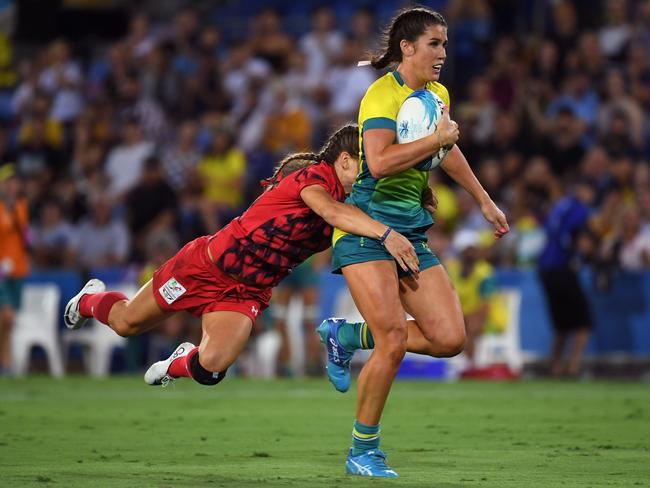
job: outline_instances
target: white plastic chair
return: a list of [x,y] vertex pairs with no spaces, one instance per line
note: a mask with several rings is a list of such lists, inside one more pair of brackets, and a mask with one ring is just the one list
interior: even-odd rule
[[482,367],[497,363],[506,363],[513,372],[520,373],[523,366],[523,360],[520,342],[519,327],[519,321],[521,298],[521,294],[518,290],[512,289],[503,289],[498,292],[504,296],[507,304],[508,314],[508,320],[506,329],[503,333],[487,334],[483,334],[477,341],[475,357],[477,367]]
[[15,374],[20,376],[25,375],[28,369],[31,350],[35,345],[43,348],[47,355],[50,372],[54,377],[62,377],[64,373],[62,357],[58,333],[59,325],[59,312],[60,290],[56,284],[26,284],[23,289],[21,310],[16,314],[16,321],[11,340],[13,359],[13,367]]
[[[92,377],[105,377],[109,375],[113,350],[116,348],[125,348],[127,339],[118,335],[109,327],[92,318],[87,325],[81,329],[77,330],[64,330],[62,338],[65,348],[65,357],[67,358],[70,346],[73,344],[80,344],[84,350],[84,362],[87,370]],[[125,294],[128,298],[132,298],[138,290],[134,285],[122,285],[112,290]]]

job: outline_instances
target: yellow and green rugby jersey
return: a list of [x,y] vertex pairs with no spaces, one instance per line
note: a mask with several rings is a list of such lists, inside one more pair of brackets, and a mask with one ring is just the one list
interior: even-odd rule
[[[429,160],[398,174],[378,179],[374,178],[369,171],[365,155],[363,140],[365,131],[378,128],[390,129],[396,132],[396,118],[402,103],[414,91],[406,85],[396,70],[386,74],[374,82],[368,89],[360,105],[358,124],[360,133],[360,170],[347,202],[358,207],[373,218],[407,235],[411,232],[422,232],[433,224],[433,220],[429,212],[423,209],[421,205],[422,194],[428,184]],[[428,82],[426,88],[434,92],[449,106],[450,102],[447,89],[439,82]]]

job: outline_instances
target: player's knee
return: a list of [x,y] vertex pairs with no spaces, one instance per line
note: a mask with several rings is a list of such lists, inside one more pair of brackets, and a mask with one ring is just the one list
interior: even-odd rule
[[200,365],[208,371],[215,372],[224,371],[231,365],[234,360],[229,358],[223,351],[211,351],[210,349],[206,349],[200,353]]
[[398,368],[401,362],[404,357],[407,350],[407,332],[405,328],[396,328],[385,335],[384,342],[378,349],[376,341],[375,343],[375,351],[380,351],[387,361],[395,367]]
[[135,322],[129,321],[127,318],[121,317],[120,318],[111,320],[110,327],[119,335],[123,337],[130,337],[138,334],[139,330],[137,325]]
[[453,357],[463,351],[466,341],[466,334],[464,328],[456,328],[444,334],[441,334],[436,343],[437,357]]

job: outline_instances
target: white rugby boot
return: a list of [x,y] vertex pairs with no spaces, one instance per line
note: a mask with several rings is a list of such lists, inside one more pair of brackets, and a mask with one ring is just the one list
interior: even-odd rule
[[156,362],[145,371],[144,379],[146,383],[153,386],[158,385],[167,386],[168,383],[175,378],[169,375],[168,372],[169,368],[173,361],[181,357],[186,356],[196,347],[194,344],[188,342],[184,342],[177,347],[174,351],[167,359]]
[[72,329],[79,329],[85,325],[90,317],[85,317],[81,315],[79,309],[80,301],[83,295],[104,292],[106,288],[105,283],[98,279],[90,279],[84,286],[78,294],[69,300],[65,308],[64,315],[64,321],[67,328]]

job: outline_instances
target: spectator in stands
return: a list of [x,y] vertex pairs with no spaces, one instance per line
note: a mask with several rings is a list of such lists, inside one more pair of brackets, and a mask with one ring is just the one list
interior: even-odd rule
[[552,4],[552,15],[553,21],[550,26],[549,38],[551,39],[558,50],[558,65],[561,71],[565,68],[565,57],[574,49],[577,43],[579,35],[579,28],[576,10],[572,2],[568,0],[560,0]]
[[611,183],[610,164],[610,158],[602,145],[593,145],[586,154],[581,163],[580,168],[580,177],[592,181],[597,192],[596,202],[599,203],[606,190]]
[[599,132],[604,135],[613,132],[615,124],[622,125],[622,121],[626,122],[618,131],[626,136],[622,145],[627,145],[630,149],[624,149],[621,145],[621,150],[628,152],[640,152],[644,146],[645,126],[644,114],[638,102],[629,95],[622,71],[616,69],[608,72],[606,84],[607,94],[606,100],[600,106],[598,113],[598,124]]
[[172,40],[178,55],[175,62],[176,65],[183,65],[182,57],[194,51],[198,44],[199,28],[200,24],[199,15],[196,9],[190,5],[183,7],[172,20],[173,24]]
[[162,154],[162,166],[164,178],[175,192],[182,192],[188,184],[197,167],[200,158],[200,154],[196,148],[197,124],[192,120],[186,120],[180,126],[178,130],[178,139],[166,147]]
[[592,141],[589,137],[595,125],[598,113],[599,98],[596,92],[590,85],[589,79],[585,73],[581,71],[575,71],[568,76],[564,82],[562,92],[559,97],[552,101],[548,108],[547,115],[552,119],[557,121],[557,117],[560,111],[570,111],[575,117],[574,123],[581,137],[582,144]]
[[305,55],[307,62],[307,69],[308,79],[311,84],[318,84],[323,82],[326,75],[331,66],[336,63],[346,43],[342,34],[336,28],[336,20],[334,12],[330,6],[326,5],[321,5],[316,7],[311,16],[312,24],[312,30],[299,40],[299,44],[300,48]]
[[129,53],[136,61],[147,55],[154,47],[157,41],[156,37],[152,32],[150,19],[146,12],[135,12],[131,17],[129,21],[129,31],[124,42]]
[[119,109],[118,113],[121,118],[118,122],[126,124],[131,120],[136,120],[139,122],[144,138],[149,141],[163,144],[167,141],[169,136],[166,116],[158,100],[149,96],[141,91],[140,83],[135,73],[127,73],[119,82]]
[[619,225],[613,237],[611,245],[618,249],[618,259],[621,269],[628,271],[640,271],[650,269],[650,234],[642,231],[639,211],[636,205],[630,204],[625,208]]
[[555,175],[563,177],[571,177],[576,171],[584,155],[584,150],[581,140],[584,133],[584,123],[578,119],[573,109],[568,105],[564,105],[559,107],[556,114],[550,121],[547,132],[540,145],[540,153],[548,160]]
[[483,331],[488,314],[490,304],[489,299],[494,292],[496,285],[493,268],[481,255],[480,242],[481,237],[478,232],[470,230],[460,230],[453,238],[452,247],[458,257],[445,262],[445,267],[458,294],[465,322],[466,332],[466,341],[464,351],[469,363],[467,373],[471,373],[475,365],[475,359],[476,343]]
[[34,99],[38,91],[38,79],[40,74],[39,63],[35,60],[24,60],[20,65],[20,70],[21,78],[20,82],[15,90],[11,99],[11,108],[17,119],[29,113]]
[[71,48],[66,41],[60,39],[53,42],[49,47],[45,62],[46,66],[40,74],[38,82],[39,89],[44,90],[52,99],[52,106],[50,115],[53,119],[66,124],[73,122],[82,109],[83,101],[81,89],[83,80],[80,66],[71,57]]
[[[591,333],[592,319],[588,301],[582,289],[576,269],[579,254],[587,249],[584,233],[588,232],[588,224],[596,194],[590,182],[581,179],[576,185],[572,194],[559,200],[551,210],[545,224],[547,243],[539,259],[539,274],[546,298],[555,332],[551,358],[551,374],[556,377],[565,375],[576,376],[580,373],[583,354]],[[567,363],[565,363],[564,356],[566,346],[571,336],[573,340]]]
[[311,148],[310,132],[312,127],[307,111],[300,103],[300,99],[293,94],[288,92],[287,88],[280,82],[276,82],[270,88],[269,94],[272,98],[265,120],[262,141],[263,148],[278,159],[283,154],[294,152],[303,152]]
[[252,54],[252,56],[266,61],[273,71],[277,74],[282,74],[287,70],[289,53],[295,48],[295,44],[287,33],[282,30],[282,20],[277,10],[271,7],[265,7],[253,18],[253,26],[250,32],[249,44]]
[[228,127],[222,126],[214,130],[209,150],[199,162],[197,169],[197,177],[202,186],[204,203],[203,210],[203,217],[209,232],[214,232],[237,215],[243,203],[245,175],[247,166],[247,160],[245,155],[239,148],[234,145],[234,134]]
[[[186,95],[184,91],[183,78],[173,64],[172,55],[169,44],[155,44],[146,51],[138,62],[141,63],[141,72],[139,77],[140,99],[150,101],[146,102],[153,107],[148,109],[157,112],[166,112],[178,116],[182,116],[186,105]],[[154,136],[157,129],[153,126],[149,135]],[[160,106],[155,108],[155,102],[159,102]],[[162,114],[158,113],[157,117],[163,118]],[[183,96],[178,95],[183,92]]]
[[604,92],[604,84],[606,77],[608,63],[607,59],[601,49],[597,34],[593,32],[588,31],[581,34],[578,41],[577,61],[577,65],[573,66],[567,66],[567,69],[574,70],[579,70],[587,74],[591,85],[596,91],[600,93]]
[[[497,114],[497,108],[491,97],[489,83],[487,79],[481,77],[477,77],[470,83],[469,96],[469,100],[460,104],[458,108],[459,117],[463,120],[463,129],[471,139],[473,144],[483,147],[487,145],[499,125],[494,124],[494,120]],[[499,140],[501,137],[501,130],[499,130]],[[467,127],[468,122],[472,127]]]
[[[110,200],[102,194],[96,194],[90,206],[90,216],[82,220],[76,227],[76,235],[77,263],[84,270],[89,270],[94,268],[109,267],[124,265],[128,256],[130,242],[128,229],[122,220],[113,217]],[[88,245],[85,241],[92,235],[92,244]]]
[[15,319],[16,312],[20,310],[23,281],[29,271],[28,238],[28,203],[22,191],[22,181],[14,174],[15,168],[11,165],[2,165],[0,169],[0,377],[10,372],[11,360],[10,339]]
[[115,201],[121,201],[127,193],[140,182],[142,175],[145,160],[154,153],[154,144],[143,138],[141,126],[138,119],[133,117],[125,120],[122,131],[122,141],[109,152],[105,164],[105,172],[109,179],[108,195]]
[[76,248],[75,229],[63,214],[62,207],[59,201],[54,198],[47,198],[40,210],[37,223],[31,228],[33,260],[36,265],[44,268],[69,267],[74,267],[76,260]]
[[50,101],[46,96],[39,94],[33,100],[29,114],[23,121],[18,134],[19,143],[17,151],[17,169],[22,175],[39,177],[45,181],[52,181],[61,175],[65,165],[63,154],[64,136],[63,128],[60,123],[49,116],[50,106]]
[[548,160],[540,156],[532,158],[526,162],[526,170],[520,179],[512,185],[513,194],[511,200],[511,206],[522,205],[531,211],[539,221],[544,221],[553,204],[562,196],[563,189],[561,185],[560,180],[552,171]]
[[[627,77],[629,81],[630,93],[634,99],[641,107],[646,109],[650,107],[650,37],[647,45],[639,41],[633,43],[630,47],[628,59],[625,71]],[[650,2],[645,3],[650,6]]]
[[163,179],[160,159],[156,156],[150,156],[145,161],[141,182],[132,188],[126,196],[125,204],[129,229],[133,240],[131,260],[142,262],[145,256],[147,237],[153,232],[175,229],[177,218],[177,196],[168,183]]
[[361,47],[364,53],[373,52],[378,48],[378,41],[376,17],[372,9],[365,7],[361,7],[353,13],[350,19],[350,23],[347,33],[356,39]]
[[329,65],[326,73],[321,77],[328,90],[329,106],[328,110],[329,114],[328,126],[337,126],[357,118],[357,108],[367,89],[376,78],[375,72],[368,66],[358,67],[357,63],[364,55],[361,43],[354,36],[346,39],[344,45]]
[[605,2],[605,9],[603,13],[603,19],[606,24],[601,27],[598,34],[600,45],[603,52],[610,60],[617,61],[621,61],[625,54],[625,50],[632,36],[633,31],[632,26],[629,21],[629,6],[627,0],[609,0]]
[[537,50],[537,55],[534,61],[528,82],[527,87],[534,99],[538,99],[544,104],[555,98],[557,90],[560,86],[562,79],[560,54],[557,46],[552,40],[542,40]]

